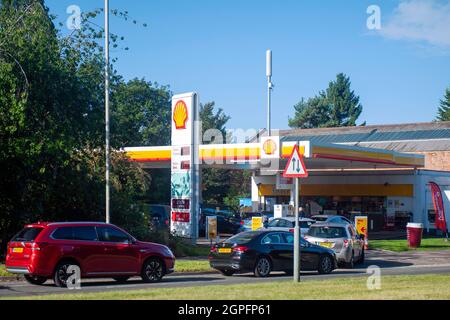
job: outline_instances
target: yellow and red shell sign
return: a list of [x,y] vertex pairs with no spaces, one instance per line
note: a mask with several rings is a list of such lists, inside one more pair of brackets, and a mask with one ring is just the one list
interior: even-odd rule
[[186,124],[188,117],[188,109],[185,102],[183,100],[179,100],[175,105],[173,112],[173,120],[175,124],[176,129],[186,129]]
[[273,155],[277,149],[277,145],[276,144],[273,140],[269,139],[265,141],[263,145],[263,149],[265,153],[265,154],[269,155]]

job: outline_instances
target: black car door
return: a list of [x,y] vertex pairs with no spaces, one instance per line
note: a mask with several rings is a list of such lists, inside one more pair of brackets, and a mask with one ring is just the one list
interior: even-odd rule
[[291,255],[290,250],[291,252],[291,246],[287,244],[282,236],[280,232],[272,232],[265,235],[262,239],[261,244],[264,248],[264,249],[270,256],[273,263],[273,270],[289,270],[289,262],[292,261]]
[[301,253],[301,266],[302,270],[317,270],[318,262],[319,258],[319,254],[318,250],[315,250],[307,241],[302,238],[301,239],[300,243]]
[[[318,253],[314,250],[308,245],[307,241],[300,237],[300,250],[301,270],[316,270],[318,261]],[[294,234],[286,231],[283,235],[287,244],[290,246],[289,255],[290,260],[289,265],[289,270],[293,270],[293,264],[294,242]]]

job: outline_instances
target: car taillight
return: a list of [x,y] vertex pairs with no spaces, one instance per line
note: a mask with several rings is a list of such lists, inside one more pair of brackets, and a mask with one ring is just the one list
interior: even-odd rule
[[245,224],[244,220],[241,220],[240,223],[240,225],[244,225]]
[[39,251],[48,244],[44,242],[36,242],[31,244],[31,250],[34,251]]
[[289,231],[289,232],[294,233],[295,229],[294,228],[290,228]]
[[344,239],[343,243],[344,241],[344,246],[346,249],[349,245],[349,240],[345,239]]
[[211,253],[213,253],[217,252],[217,250],[216,246],[212,246],[210,250]]
[[249,249],[248,247],[244,246],[238,246],[234,248],[233,249],[234,252],[238,252],[242,253],[248,251]]
[[169,220],[167,219],[166,218],[165,223],[168,227],[169,223]]

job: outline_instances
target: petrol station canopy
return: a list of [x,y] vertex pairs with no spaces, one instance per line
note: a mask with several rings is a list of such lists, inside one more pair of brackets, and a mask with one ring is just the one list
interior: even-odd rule
[[[304,158],[305,164],[309,171],[357,169],[402,168],[424,168],[425,160],[423,155],[411,153],[402,153],[390,150],[333,143],[316,142],[308,140],[297,141],[289,137],[266,137],[264,141],[238,144],[212,144],[199,146],[200,166],[234,169],[249,169],[253,170],[264,169],[263,159],[269,156],[263,142],[272,138],[275,142],[274,152],[271,149],[272,159],[279,159],[279,168],[274,170],[274,174],[283,170],[287,160],[291,154],[295,144],[299,145],[300,152]],[[145,168],[171,168],[172,146],[159,146],[157,147],[129,147],[123,149],[131,160],[139,163]]]

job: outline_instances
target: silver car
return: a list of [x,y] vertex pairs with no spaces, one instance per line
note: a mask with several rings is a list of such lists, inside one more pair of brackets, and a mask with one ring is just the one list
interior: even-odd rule
[[327,215],[325,214],[321,215],[315,215],[310,218],[317,222],[328,223],[348,223],[354,225],[354,223],[347,218],[343,216],[339,215]]
[[364,240],[359,236],[357,234],[354,227],[350,224],[336,223],[321,223],[317,222],[311,226],[304,238],[309,242],[318,245],[334,250],[339,266],[345,266],[349,268],[353,268],[354,264],[364,262],[365,253],[364,252]]
[[[265,224],[265,229],[271,230],[274,231],[280,231],[293,232],[293,228],[295,227],[295,217],[283,217],[281,218],[276,218],[272,219],[269,223]],[[304,236],[308,231],[311,225],[315,223],[315,221],[311,219],[307,218],[299,218],[299,223],[301,236]]]

